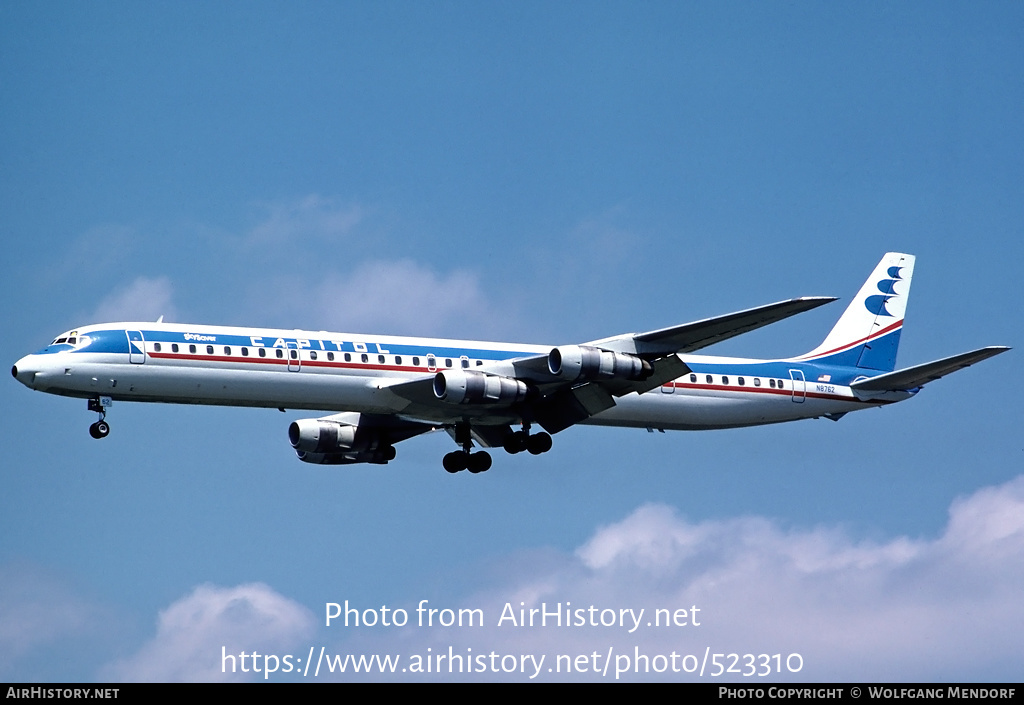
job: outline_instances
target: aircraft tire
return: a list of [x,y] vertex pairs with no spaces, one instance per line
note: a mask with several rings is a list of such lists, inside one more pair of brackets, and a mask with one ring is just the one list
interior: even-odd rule
[[525,431],[518,431],[512,433],[506,437],[503,446],[506,451],[510,454],[517,454],[527,449],[529,436]]
[[492,460],[489,453],[481,451],[470,455],[468,459],[468,468],[471,473],[476,474],[487,471],[492,466]]
[[445,455],[442,462],[444,469],[448,472],[454,474],[466,469],[468,465],[468,454],[463,451],[454,451]]
[[531,454],[538,455],[549,451],[553,445],[551,436],[547,432],[543,432],[530,436],[528,441],[527,448]]
[[104,421],[98,421],[89,426],[89,431],[91,436],[96,439],[100,439],[104,438],[109,434],[110,430],[109,424]]

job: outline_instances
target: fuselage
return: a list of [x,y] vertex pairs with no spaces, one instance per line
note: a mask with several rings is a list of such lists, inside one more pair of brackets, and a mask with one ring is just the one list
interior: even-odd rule
[[[388,390],[393,383],[431,376],[440,371],[460,368],[485,370],[503,361],[548,353],[552,346],[405,337],[359,335],[314,331],[227,327],[149,322],[91,325],[67,332],[37,353],[21,358],[11,370],[15,377],[31,389],[67,396],[132,401],[394,414],[407,413],[409,402]],[[613,407],[585,421],[593,424],[676,430],[692,430],[757,425],[824,416],[835,418],[850,411],[897,401],[913,395],[909,391],[866,400],[855,395],[849,384],[865,377],[865,369],[830,366],[798,359],[759,360],[695,355],[679,355],[691,372],[648,392],[622,395]],[[466,417],[466,408],[440,403],[428,411],[416,407],[413,418],[437,424],[455,423]],[[514,408],[493,419],[499,423],[517,423]]]

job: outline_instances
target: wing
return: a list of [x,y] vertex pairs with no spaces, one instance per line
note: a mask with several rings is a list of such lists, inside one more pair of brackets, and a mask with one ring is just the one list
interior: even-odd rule
[[930,382],[1010,349],[1004,346],[991,346],[931,362],[853,382],[851,388],[858,397],[868,398],[877,393],[914,390]]
[[670,353],[689,353],[834,301],[836,297],[802,297],[765,305],[738,312],[644,333],[619,336],[590,343],[602,348],[641,355],[662,355]]
[[402,414],[444,423],[443,419],[467,420],[482,425],[505,425],[518,421],[536,422],[553,434],[615,406],[615,397],[650,391],[691,371],[677,354],[691,352],[836,300],[830,297],[805,297],[775,303],[683,325],[603,339],[579,345],[558,346],[546,355],[535,355],[487,364],[470,370],[444,370],[433,376],[383,385],[408,403]]

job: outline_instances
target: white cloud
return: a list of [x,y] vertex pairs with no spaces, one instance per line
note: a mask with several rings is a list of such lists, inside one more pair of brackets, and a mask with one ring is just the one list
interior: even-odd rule
[[314,617],[306,608],[280,595],[265,585],[256,583],[227,588],[203,585],[159,614],[157,635],[134,656],[111,665],[101,677],[113,680],[136,681],[226,681],[249,680],[257,677],[249,662],[250,673],[241,673],[242,662],[236,658],[234,664],[238,670],[225,673],[222,669],[222,648],[228,654],[253,653],[270,654],[286,652],[313,632]]
[[42,648],[58,648],[61,643],[73,638],[79,638],[109,619],[102,609],[75,594],[66,585],[32,565],[6,564],[0,567],[0,675],[12,676],[11,668],[23,657]]
[[363,210],[360,206],[341,203],[337,199],[311,194],[296,200],[272,203],[266,206],[267,212],[266,218],[247,233],[246,241],[251,245],[265,245],[269,243],[295,243],[311,237],[329,238],[347,234],[364,218]]
[[[203,586],[159,614],[157,635],[136,654],[105,669],[100,678],[131,680],[235,680],[259,675],[221,672],[221,651],[303,656],[311,643],[325,643],[329,654],[398,654],[406,668],[416,656],[447,654],[545,655],[539,680],[608,680],[638,652],[649,658],[694,655],[701,661],[705,653],[778,654],[784,668],[788,653],[801,654],[803,670],[767,679],[725,675],[708,681],[731,680],[762,684],[779,678],[806,681],[931,681],[1010,680],[1018,678],[1024,636],[1018,626],[1024,622],[1024,478],[1020,477],[999,487],[985,488],[952,504],[947,530],[935,540],[916,540],[901,536],[886,542],[855,541],[839,528],[785,529],[770,519],[751,517],[691,523],[665,505],[644,505],[621,521],[600,528],[571,555],[545,549],[503,557],[498,564],[504,578],[492,589],[479,588],[465,599],[431,597],[430,608],[481,608],[485,617],[484,627],[414,627],[419,594],[388,607],[407,609],[410,626],[349,628],[335,625],[318,633],[311,611],[259,584],[225,588]],[[557,606],[600,610],[645,610],[640,626],[632,633],[620,626],[496,626],[504,606],[538,608],[545,602],[548,612]],[[608,674],[555,672],[558,656],[583,657],[592,668],[596,651],[603,660],[612,648],[613,658]],[[431,680],[468,679],[526,680],[526,676],[508,673],[448,674],[446,661],[442,672],[412,676],[399,670],[394,677]],[[701,625],[651,626],[656,609],[685,610],[687,620]],[[698,679],[694,674],[623,673],[623,679]],[[325,673],[319,679],[356,676]],[[373,681],[392,676],[373,672]]]
[[103,299],[88,319],[92,322],[153,321],[162,316],[169,321],[176,319],[177,313],[172,301],[173,297],[173,288],[170,281],[167,277],[152,278],[140,276],[128,285],[112,292]]
[[[1000,487],[986,488],[953,504],[946,532],[932,541],[898,537],[886,542],[855,541],[841,529],[785,529],[771,519],[752,517],[691,523],[665,505],[644,505],[620,522],[600,528],[573,554],[552,562],[549,551],[509,560],[502,586],[459,601],[461,606],[482,608],[488,619],[484,629],[410,629],[398,641],[387,635],[354,632],[344,648],[361,651],[389,649],[407,654],[441,651],[519,653],[547,654],[550,667],[557,655],[634,654],[636,648],[648,655],[723,653],[782,654],[801,653],[804,668],[790,679],[820,681],[894,680],[925,681],[1016,679],[1018,675],[1024,647],[1024,523],[1024,475]],[[632,634],[619,627],[495,627],[505,603],[518,610],[522,601],[527,608],[569,603],[575,608],[645,609],[643,625]],[[655,609],[686,609],[698,606],[700,626],[647,627]],[[543,679],[567,677],[544,671]],[[654,678],[653,673],[625,677]],[[668,673],[674,679],[691,677]]]
[[254,288],[246,300],[259,309],[252,315],[301,322],[306,327],[345,332],[408,335],[450,335],[467,338],[494,333],[506,319],[508,311],[497,312],[482,290],[476,275],[463,270],[440,273],[410,259],[388,261],[378,260],[362,263],[349,273],[324,271],[313,281],[301,277],[279,280],[275,286]]

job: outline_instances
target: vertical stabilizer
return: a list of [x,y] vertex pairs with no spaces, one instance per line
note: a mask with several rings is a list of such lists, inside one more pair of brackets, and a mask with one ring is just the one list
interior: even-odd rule
[[812,359],[833,364],[888,372],[895,369],[896,358],[915,262],[914,255],[899,253],[886,253],[822,344],[814,350],[798,359]]

